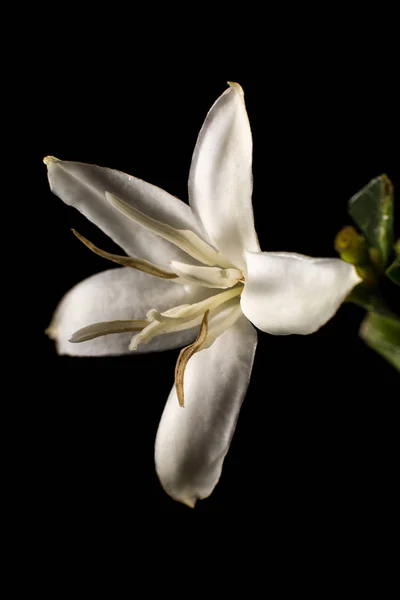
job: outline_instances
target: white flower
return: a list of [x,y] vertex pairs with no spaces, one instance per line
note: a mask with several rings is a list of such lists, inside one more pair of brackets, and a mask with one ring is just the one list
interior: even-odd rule
[[231,84],[210,110],[197,140],[189,176],[189,206],[157,187],[120,172],[87,164],[60,161],[50,157],[45,159],[52,191],[91,220],[125,250],[129,257],[119,257],[102,252],[81,237],[82,241],[96,252],[126,266],[94,275],[74,287],[60,303],[47,333],[55,340],[59,354],[102,356],[127,353],[129,348],[141,352],[161,350],[192,344],[180,352],[175,375],[176,382],[169,396],[158,430],[155,447],[156,470],[164,489],[173,498],[191,506],[199,499],[209,496],[218,481],[250,377],[258,336],[252,324],[270,334],[308,334],[314,332],[330,319],[359,279],[354,267],[339,259],[314,258],[283,252],[261,252],[254,226],[252,203],[252,138],[242,90],[238,84]]

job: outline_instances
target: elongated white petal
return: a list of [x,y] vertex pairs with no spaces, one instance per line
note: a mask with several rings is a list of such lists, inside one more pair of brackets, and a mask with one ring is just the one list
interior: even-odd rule
[[109,191],[144,213],[173,227],[192,231],[204,239],[206,235],[193,216],[190,207],[161,189],[134,177],[118,171],[93,165],[75,162],[63,161],[48,156],[45,160],[48,170],[50,189],[67,204],[76,208],[101,229],[131,256],[148,260],[156,264],[167,265],[169,260],[179,260],[188,261],[187,255],[174,245],[125,217],[110,204],[105,197],[105,192]]
[[219,479],[224,459],[231,442],[242,402],[244,398],[250,377],[257,341],[257,333],[246,318],[242,317],[207,349],[200,351],[191,358],[186,368],[184,382],[185,404],[184,408],[179,406],[175,386],[171,391],[160,422],[155,445],[155,460],[157,473],[166,492],[175,499],[192,507],[198,499],[204,498],[210,495]]
[[210,265],[219,265],[226,266],[225,259],[198,236],[191,231],[175,228],[156,219],[150,217],[111,193],[107,192],[105,194],[107,200],[118,210],[129,219],[173,244],[198,261]]
[[[98,322],[124,320],[122,321],[145,319],[147,313],[151,307],[163,311],[175,305],[200,300],[206,293],[210,294],[211,290],[189,285],[175,285],[168,280],[160,279],[129,268],[116,268],[99,273],[79,283],[67,293],[59,304],[47,333],[56,343],[58,353],[79,356],[99,356],[125,354],[129,353],[129,345],[132,333],[113,334],[80,343],[72,343],[68,341],[74,333],[83,328]],[[162,336],[139,348],[138,352],[149,352],[185,346],[196,337],[197,329],[192,329]]]
[[242,278],[242,274],[238,269],[232,268],[223,269],[216,267],[206,267],[186,264],[171,260],[170,269],[184,280],[208,287],[225,289],[236,285]]
[[247,263],[247,279],[241,299],[241,307],[243,312],[251,322],[264,332],[277,335],[294,334],[307,334],[315,332],[334,315],[350,291],[360,280],[353,266],[339,259],[321,258],[313,258],[297,254],[264,252],[262,253],[246,253]]
[[230,88],[226,90],[209,111],[199,135],[193,156],[189,178],[189,203],[213,242],[220,252],[230,259],[233,265],[239,268],[245,268],[244,250],[256,252],[260,250],[255,230],[251,197],[252,193],[252,137],[241,86],[232,83]]

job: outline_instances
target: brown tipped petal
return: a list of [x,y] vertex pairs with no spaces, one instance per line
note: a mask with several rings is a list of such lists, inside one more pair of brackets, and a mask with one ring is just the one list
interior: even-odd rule
[[198,137],[192,160],[189,178],[189,203],[215,246],[238,269],[245,269],[244,250],[258,252],[260,248],[254,226],[252,203],[252,137],[244,100],[243,90],[238,84],[230,83],[230,88],[221,95],[209,111]]

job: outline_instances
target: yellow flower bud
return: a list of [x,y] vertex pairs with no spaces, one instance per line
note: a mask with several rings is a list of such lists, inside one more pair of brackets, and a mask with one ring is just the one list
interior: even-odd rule
[[358,233],[354,227],[350,226],[346,226],[336,235],[334,243],[335,249],[340,255],[341,258],[345,261],[356,266],[363,266],[368,264],[368,251],[366,242],[363,236]]

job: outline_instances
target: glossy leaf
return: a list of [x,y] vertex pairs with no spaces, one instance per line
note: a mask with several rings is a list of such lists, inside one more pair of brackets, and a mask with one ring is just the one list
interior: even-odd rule
[[400,238],[395,245],[396,257],[392,264],[388,268],[386,271],[386,275],[395,283],[400,286]]
[[386,271],[386,275],[395,283],[400,286],[400,259],[398,256],[394,261],[389,267]]
[[351,216],[365,237],[368,243],[379,251],[381,260],[382,266],[386,265],[392,251],[393,239],[393,186],[389,178],[384,174],[371,181],[349,200],[348,211]]
[[377,352],[382,356],[400,372],[400,319],[394,315],[389,316],[374,312],[369,312],[363,321],[360,328],[360,336],[366,344]]

